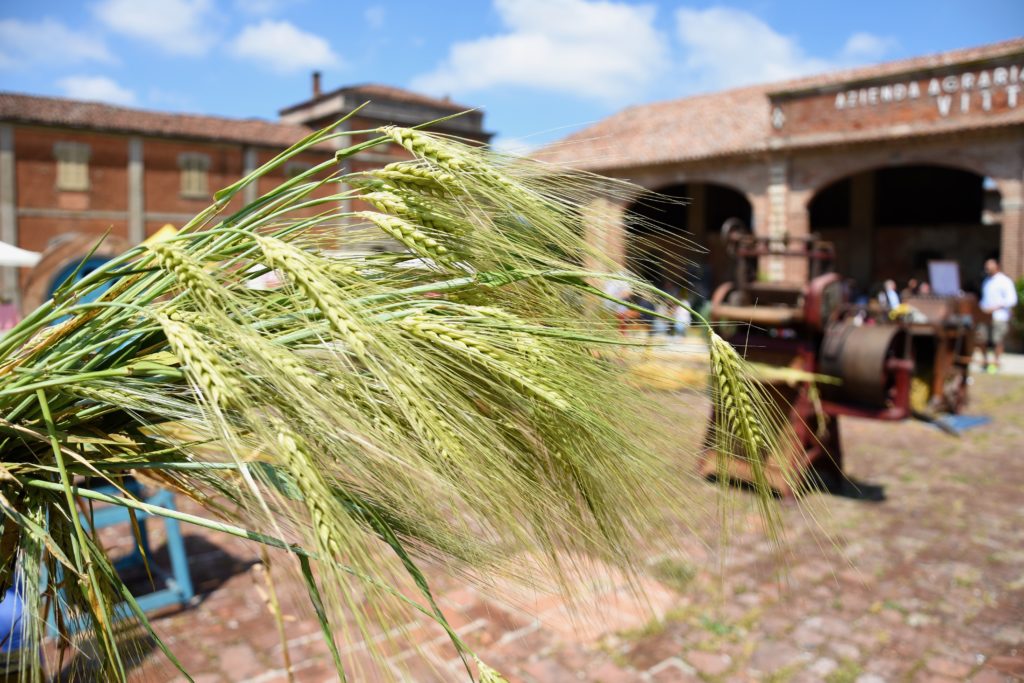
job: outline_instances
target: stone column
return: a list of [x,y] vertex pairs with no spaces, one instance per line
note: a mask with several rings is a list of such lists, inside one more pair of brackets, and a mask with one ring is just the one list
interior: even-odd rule
[[853,278],[858,282],[866,285],[873,282],[874,251],[875,175],[873,171],[865,171],[851,177],[850,198],[849,235],[848,243],[850,272],[843,274]]
[[[621,269],[626,269],[626,233],[624,221],[625,204],[614,202],[604,198],[599,198],[590,203],[584,210],[583,219],[584,232],[587,243],[608,260]],[[600,263],[598,259],[588,256],[584,266],[588,269],[603,269],[609,266],[605,263]]]
[[[16,202],[16,175],[13,126],[6,123],[0,123],[0,240],[14,246],[18,246],[18,234]],[[6,298],[11,298],[16,304],[20,304],[20,295],[18,279],[18,268],[2,267],[0,278],[0,292]]]
[[[758,229],[759,234],[769,236],[773,238],[780,238],[786,235],[788,227],[787,223],[788,215],[788,160],[784,158],[778,158],[769,161],[769,180],[767,190],[767,211],[766,220]],[[775,256],[769,256],[761,259],[759,269],[761,277],[769,281],[782,281],[787,277],[785,259]]]
[[[247,176],[251,173],[256,170],[258,161],[257,156],[257,150],[251,146],[243,146],[243,176]],[[243,203],[247,205],[256,200],[258,196],[258,180],[243,188]]]
[[1001,231],[1000,258],[1003,271],[1014,280],[1024,276],[1024,231],[1024,178],[1002,180],[998,183],[1001,196],[1002,222]]
[[131,244],[138,244],[145,240],[144,195],[144,177],[143,140],[137,136],[129,138],[128,179],[128,239]]
[[[334,139],[330,142],[335,150],[340,150],[350,146],[352,143],[352,136],[348,135],[344,135]],[[347,156],[339,160],[340,171],[343,176],[352,173],[352,157]],[[338,201],[338,209],[343,214],[351,213],[353,208],[353,201],[349,198],[345,198]],[[335,132],[346,133],[352,130],[352,123],[351,119],[346,119],[338,124],[335,129]],[[352,219],[346,218],[342,218],[342,225],[347,226],[348,230],[354,229]],[[342,192],[346,192],[350,190],[351,186],[347,184],[342,184],[338,190]]]

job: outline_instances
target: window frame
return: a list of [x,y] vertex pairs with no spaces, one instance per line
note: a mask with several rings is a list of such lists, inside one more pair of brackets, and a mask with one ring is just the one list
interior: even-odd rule
[[56,160],[56,172],[55,185],[57,190],[63,192],[84,192],[89,190],[91,185],[90,181],[89,164],[91,157],[91,146],[87,143],[72,141],[60,141],[54,144],[54,156]]
[[180,194],[183,198],[208,200],[210,196],[209,185],[209,176],[211,165],[211,155],[199,152],[184,152],[178,155],[178,164],[180,176]]

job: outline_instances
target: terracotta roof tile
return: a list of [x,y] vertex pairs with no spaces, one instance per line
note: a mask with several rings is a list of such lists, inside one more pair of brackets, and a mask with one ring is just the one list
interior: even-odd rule
[[47,125],[121,132],[129,132],[157,136],[216,140],[274,147],[287,147],[297,142],[310,133],[310,129],[303,126],[277,123],[258,119],[236,119],[203,115],[171,113],[130,108],[92,102],[0,92],[0,120]]
[[927,71],[957,65],[987,60],[1020,53],[1024,50],[1024,37],[996,43],[861,67],[834,71],[776,83],[770,90],[774,93],[795,92],[814,89],[840,83],[856,83],[899,74]]
[[454,111],[463,111],[474,107],[457,103],[447,98],[437,98],[393,86],[374,83],[367,83],[347,87],[343,89],[351,93],[363,95],[369,99],[377,100],[382,99],[388,99],[394,101],[416,103]]
[[695,159],[759,150],[767,147],[769,110],[769,102],[763,85],[676,100],[630,107],[535,153],[536,158],[553,163],[564,163],[591,169],[609,169]]
[[[769,149],[770,142],[790,147],[824,143],[827,136],[794,136],[784,140],[774,140],[769,121],[770,95],[812,90],[840,83],[859,82],[910,72],[920,72],[952,65],[987,60],[1024,51],[1023,38],[989,45],[779,82],[630,107],[535,152],[533,156],[543,161],[602,171],[758,152]],[[1024,107],[995,116],[986,122],[970,124],[973,129],[1024,122]],[[839,134],[846,143],[875,136],[880,139],[909,133],[905,130],[893,131],[879,130],[851,136]],[[914,134],[939,134],[948,131],[956,123],[939,122],[918,128]]]
[[363,99],[373,101],[386,101],[416,104],[452,112],[459,112],[475,108],[470,106],[457,103],[445,98],[437,98],[394,86],[376,83],[366,83],[346,86],[332,90],[306,101],[291,105],[281,110],[281,114],[286,114],[340,94],[351,95],[358,99]]

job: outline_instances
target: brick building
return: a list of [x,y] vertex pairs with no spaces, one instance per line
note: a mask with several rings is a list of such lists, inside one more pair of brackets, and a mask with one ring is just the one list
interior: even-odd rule
[[[639,246],[640,240],[630,241],[631,211],[666,223],[709,249],[707,256],[675,253],[680,270],[703,291],[732,276],[729,261],[721,246],[720,229],[725,219],[738,218],[763,235],[805,235],[816,231],[837,244],[837,269],[867,288],[887,277],[927,276],[928,260],[958,260],[965,287],[976,286],[984,258],[999,257],[1010,276],[1024,276],[1024,39],[794,80],[628,108],[538,153],[541,158],[631,180],[652,191],[691,200],[686,207],[649,197],[595,206],[589,228],[593,239],[618,261],[663,286],[675,279],[641,251],[674,247]],[[762,278],[797,281],[804,276],[799,265],[768,256],[760,265]],[[684,255],[704,263],[699,269],[682,266]]]
[[[388,86],[367,84],[321,93],[319,75],[314,73],[312,99],[281,110],[278,122],[150,111],[45,97],[0,92],[0,241],[38,252],[66,245],[52,263],[41,286],[33,286],[30,269],[0,268],[0,287],[3,297],[17,299],[28,285],[31,305],[45,298],[59,271],[82,256],[102,232],[111,231],[105,249],[113,253],[139,242],[167,223],[181,226],[210,203],[213,192],[233,182],[311,132],[352,114],[340,127],[353,133],[348,139],[355,144],[371,134],[364,132],[386,123],[415,125],[464,111],[469,107]],[[247,189],[241,201],[250,201],[307,164],[312,165],[330,157],[344,138],[292,161]],[[470,112],[431,129],[483,142],[489,141],[480,112]],[[390,143],[361,153],[347,162],[347,170],[363,170],[407,157],[404,150]]]

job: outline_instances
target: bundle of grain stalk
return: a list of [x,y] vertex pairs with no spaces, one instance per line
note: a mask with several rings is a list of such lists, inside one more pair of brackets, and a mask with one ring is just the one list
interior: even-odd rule
[[[65,288],[0,339],[0,509],[0,589],[16,584],[24,602],[23,651],[39,652],[45,642],[47,613],[54,612],[58,646],[91,651],[103,680],[126,680],[126,622],[150,634],[175,666],[174,651],[160,643],[84,516],[95,502],[168,517],[252,541],[301,574],[342,678],[338,639],[362,639],[385,618],[405,624],[409,614],[424,615],[445,627],[472,677],[500,681],[450,629],[419,567],[425,561],[476,580],[517,573],[517,559],[527,554],[553,585],[596,564],[634,573],[646,547],[658,538],[666,510],[686,509],[688,476],[663,456],[672,436],[651,419],[650,397],[628,383],[614,350],[627,342],[600,313],[598,281],[616,269],[584,241],[580,222],[593,198],[634,194],[628,185],[501,155],[415,130],[395,128],[337,133],[333,126],[307,138],[216,196],[214,203],[169,240],[133,249]],[[759,407],[759,391],[731,346],[717,341],[710,346],[724,431],[755,457],[769,451],[772,431]],[[365,139],[237,209],[244,189],[314,146]],[[344,158],[384,143],[399,143],[414,159],[374,171],[345,174]],[[187,513],[145,504],[123,484],[129,476],[188,498]],[[42,681],[40,658],[28,656],[22,678]],[[281,286],[265,289],[249,287],[253,278],[274,271]]]

